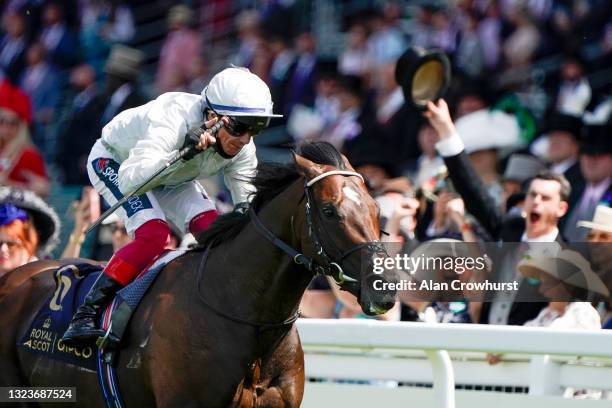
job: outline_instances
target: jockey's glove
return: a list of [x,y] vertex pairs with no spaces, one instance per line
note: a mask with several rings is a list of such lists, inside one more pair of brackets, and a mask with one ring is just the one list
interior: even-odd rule
[[248,212],[250,205],[250,203],[245,201],[246,202],[242,202],[235,205],[234,212],[241,213],[239,214],[244,214]]
[[181,150],[187,147],[191,147],[190,148],[187,153],[183,156],[183,160],[188,161],[195,157],[201,150],[196,149],[196,145],[200,142],[200,136],[207,130],[200,127],[195,127],[190,129],[189,129],[185,136],[184,142]]

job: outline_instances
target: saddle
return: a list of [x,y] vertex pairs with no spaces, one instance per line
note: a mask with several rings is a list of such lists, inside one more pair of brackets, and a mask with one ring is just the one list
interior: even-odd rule
[[[21,349],[50,358],[93,370],[96,370],[96,346],[68,347],[62,343],[61,338],[78,307],[82,304],[87,293],[103,269],[100,265],[86,263],[65,265],[57,269],[53,274],[56,286],[55,290],[39,311],[30,327],[16,345]],[[117,348],[121,346],[124,334],[134,311],[161,270],[168,263],[187,252],[183,250],[168,251],[161,256],[134,281],[119,291],[114,299],[103,314],[101,325],[106,331],[106,335],[98,341],[97,346],[103,348]]]

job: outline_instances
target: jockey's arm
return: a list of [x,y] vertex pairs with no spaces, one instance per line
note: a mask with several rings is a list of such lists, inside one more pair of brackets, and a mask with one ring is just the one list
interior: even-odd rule
[[[155,172],[161,168],[176,155],[183,142],[184,135],[187,131],[187,118],[189,114],[181,105],[174,103],[166,103],[157,99],[147,114],[134,127],[134,132],[141,132],[142,136],[130,151],[127,159],[122,162],[119,171],[119,188],[123,194],[129,193],[150,178]],[[152,189],[161,183],[162,177],[158,177],[156,181],[147,186],[146,192]]]
[[257,164],[256,149],[252,139],[249,144],[245,145],[235,158],[224,168],[224,181],[231,194],[234,205],[248,201],[250,201],[249,195],[256,191],[250,180],[256,173]]

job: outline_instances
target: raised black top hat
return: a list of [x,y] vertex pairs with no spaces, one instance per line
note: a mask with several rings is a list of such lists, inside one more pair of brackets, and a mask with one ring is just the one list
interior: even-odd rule
[[586,126],[585,131],[583,134],[582,141],[580,145],[580,152],[589,155],[612,154],[612,124],[609,122],[604,124],[593,124]]
[[435,101],[444,95],[449,85],[451,77],[451,72],[450,63],[447,57],[443,52],[436,50],[428,50],[418,47],[412,47],[404,52],[397,62],[395,74],[396,81],[402,88],[406,102],[411,104],[418,109],[422,110],[426,109],[426,105],[429,100]]

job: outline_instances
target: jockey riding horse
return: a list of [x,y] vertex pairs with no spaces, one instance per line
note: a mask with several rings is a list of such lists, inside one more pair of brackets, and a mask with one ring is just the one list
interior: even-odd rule
[[[170,234],[169,220],[182,229],[196,236],[206,229],[217,216],[214,204],[196,180],[214,175],[223,170],[225,182],[230,191],[234,204],[239,208],[244,205],[253,189],[247,181],[256,173],[257,161],[252,138],[268,126],[271,117],[282,116],[273,114],[273,105],[269,88],[261,79],[245,68],[231,67],[216,74],[200,95],[178,92],[165,93],[144,105],[122,112],[103,128],[101,137],[94,145],[88,158],[87,167],[89,177],[94,187],[110,205],[117,203],[123,196],[139,186],[183,148],[192,143],[200,152],[171,166],[136,196],[131,198],[117,210],[133,241],[114,254],[78,309],[62,339],[66,345],[79,345],[93,341],[104,334],[97,323],[100,311],[113,297],[116,292],[135,278],[154,258],[162,253]],[[215,135],[206,130],[220,120],[225,123]]]

